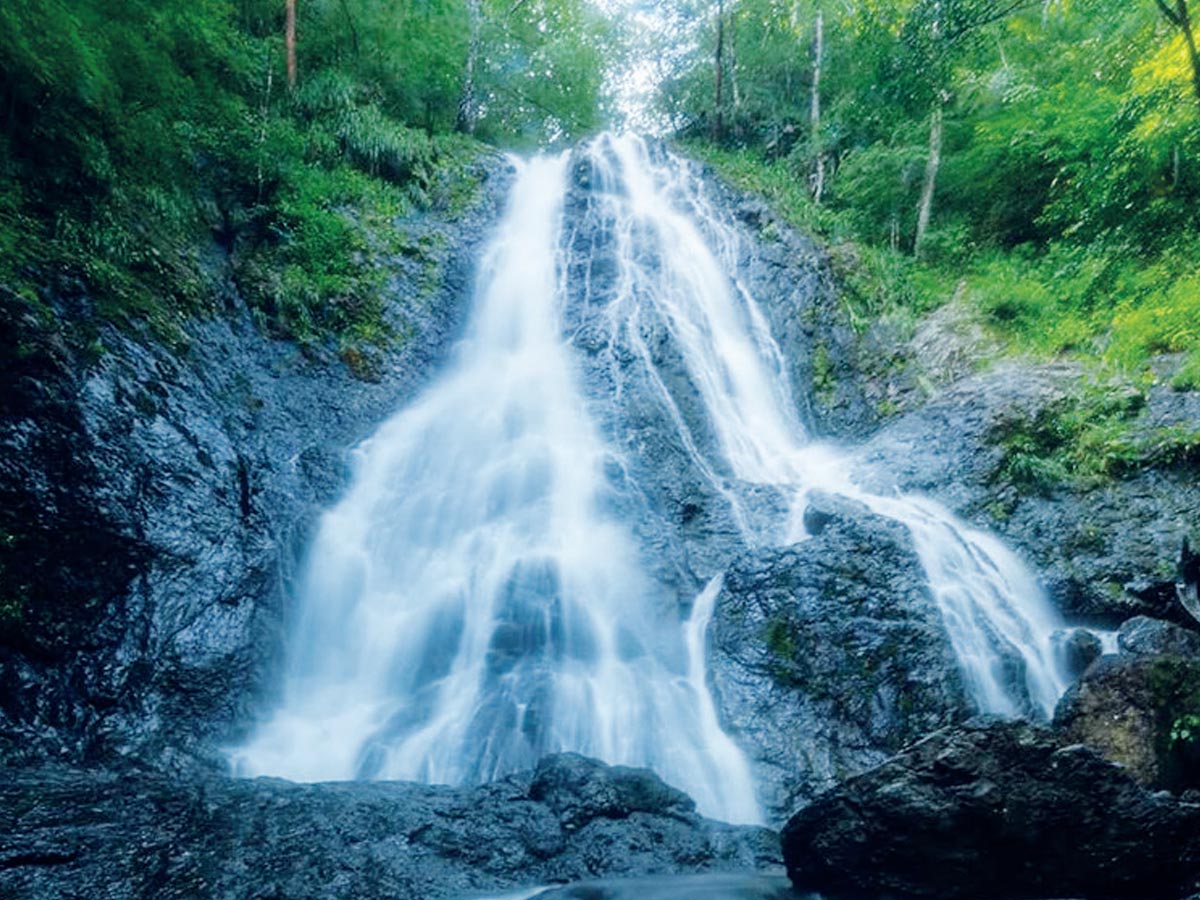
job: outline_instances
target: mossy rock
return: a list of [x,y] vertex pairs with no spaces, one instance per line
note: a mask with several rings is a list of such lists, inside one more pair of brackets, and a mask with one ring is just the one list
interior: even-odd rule
[[1200,724],[1200,659],[1171,655],[1145,657],[1104,657],[1090,668],[1081,681],[1061,700],[1054,721],[1069,738],[1092,747],[1113,761],[1125,765],[1138,780],[1153,787],[1177,791],[1200,786],[1200,728],[1188,727],[1193,720]]

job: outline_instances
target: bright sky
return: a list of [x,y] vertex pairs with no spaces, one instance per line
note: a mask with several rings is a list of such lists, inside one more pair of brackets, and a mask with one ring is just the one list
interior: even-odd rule
[[608,90],[614,101],[618,128],[651,135],[663,135],[674,129],[669,116],[655,109],[655,97],[660,83],[670,75],[694,40],[695,19],[678,0],[594,0],[594,4],[626,31],[625,53],[608,72]]

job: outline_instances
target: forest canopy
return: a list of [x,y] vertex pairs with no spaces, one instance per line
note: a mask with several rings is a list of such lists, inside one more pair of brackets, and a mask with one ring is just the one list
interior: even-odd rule
[[[1194,350],[1200,343],[1200,128],[1200,67],[1187,0],[661,0],[199,0],[14,0],[0,7],[0,282],[33,295],[50,284],[79,284],[107,311],[164,322],[193,313],[213,296],[199,257],[214,239],[231,255],[237,284],[270,328],[303,341],[327,333],[384,340],[379,320],[380,259],[405,249],[388,224],[400,213],[429,204],[460,203],[469,191],[470,163],[484,145],[523,149],[565,144],[608,126],[648,127],[675,136],[740,184],[768,195],[793,221],[827,239],[860,324],[891,316],[905,323],[956,297],[977,310],[1016,349],[1046,355],[1079,353],[1135,370],[1153,353]],[[1200,384],[1199,355],[1179,382]]]
[[52,282],[79,281],[106,310],[123,316],[144,315],[169,328],[171,317],[190,314],[210,296],[198,258],[211,234],[233,254],[239,284],[270,324],[293,337],[378,329],[379,257],[389,251],[388,219],[413,206],[452,201],[461,194],[477,141],[518,148],[572,139],[597,128],[607,24],[585,0],[193,0],[15,0],[0,7],[0,282],[33,293]]
[[[1082,352],[1135,368],[1151,353],[1194,350],[1200,342],[1200,240],[1200,70],[1187,0],[1141,0],[1135,3],[1070,0],[713,0],[702,8],[691,59],[664,83],[663,110],[692,146],[742,183],[768,194],[798,222],[845,248],[846,274],[865,320],[894,312],[907,318],[961,296],[1022,349],[1043,353]],[[1181,386],[1200,376],[1200,356],[1194,360]]]

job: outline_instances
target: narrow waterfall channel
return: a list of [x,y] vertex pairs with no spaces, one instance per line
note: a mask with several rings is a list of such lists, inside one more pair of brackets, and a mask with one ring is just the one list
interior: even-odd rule
[[[649,543],[638,510],[647,507],[634,442],[615,439],[623,415],[655,416],[688,457],[681,461],[723,499],[742,547],[802,541],[805,500],[813,489],[841,493],[909,527],[974,699],[986,712],[1048,714],[1065,685],[1049,637],[1060,624],[1029,571],[995,539],[967,527],[929,499],[869,495],[850,481],[848,453],[811,441],[796,411],[782,355],[755,300],[736,278],[737,233],[708,199],[695,167],[631,137],[604,136],[579,153],[521,162],[508,210],[480,268],[475,311],[465,339],[443,376],[359,449],[354,480],[345,498],[325,516],[307,562],[281,704],[232,759],[240,775],[270,774],[305,781],[380,777],[451,783],[480,781],[531,766],[547,751],[574,750],[615,763],[646,765],[693,796],[704,814],[732,822],[761,822],[748,760],[722,727],[705,682],[705,629],[721,587],[719,570],[668,578],[649,561],[671,534]],[[582,216],[608,256],[604,285],[572,283],[572,254],[579,252],[572,217]],[[585,210],[566,211],[575,162],[590,171]],[[581,361],[580,321],[592,327],[590,370]],[[660,361],[665,343],[682,362],[669,373]],[[1024,677],[1013,685],[1013,658],[1020,659]]]

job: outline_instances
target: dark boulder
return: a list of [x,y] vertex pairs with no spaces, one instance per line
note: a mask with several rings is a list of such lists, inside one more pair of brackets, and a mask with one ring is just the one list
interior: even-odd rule
[[1068,671],[1072,676],[1078,678],[1098,658],[1103,655],[1103,645],[1101,639],[1089,629],[1077,628],[1055,634]]
[[913,741],[963,715],[967,707],[956,658],[907,529],[845,498],[816,494],[809,509],[810,525],[821,522],[820,532],[794,547],[751,553],[739,559],[727,573],[710,628],[710,678],[715,700],[728,728],[749,751],[764,805],[781,821],[800,803],[844,778],[874,766]]
[[1054,722],[1069,740],[1089,745],[1109,759],[1127,767],[1131,775],[1149,786],[1179,790],[1200,786],[1200,759],[1193,759],[1200,748],[1200,733],[1183,735],[1189,719],[1200,725],[1200,660],[1168,655],[1124,656],[1102,657],[1064,696],[1057,707]]
[[599,761],[576,754],[567,753],[545,758],[536,768],[530,788],[530,798],[547,805],[569,829],[578,828],[598,818],[625,818],[636,812],[687,818],[695,814],[695,804],[686,794],[666,784],[648,769],[607,766]]
[[[613,769],[575,757],[546,760],[535,775],[519,775],[482,787],[456,788],[384,782],[300,785],[273,779],[237,780],[213,776],[173,779],[152,772],[100,773],[49,767],[6,770],[0,791],[0,896],[36,900],[96,896],[117,900],[300,898],[307,900],[437,900],[466,894],[607,876],[756,870],[779,864],[777,835],[762,828],[736,828],[704,820],[691,811],[690,801],[643,770]],[[568,811],[564,814],[536,797],[532,784],[557,785],[550,793]],[[587,821],[575,813],[587,807]]]
[[1174,900],[1196,889],[1200,870],[1200,806],[1144,789],[1123,769],[1083,746],[1068,744],[1050,730],[1026,723],[978,719],[937,732],[879,767],[824,794],[789,821],[782,834],[788,873],[798,888],[816,890],[833,897],[890,896],[972,900],[995,898],[1100,897]]

